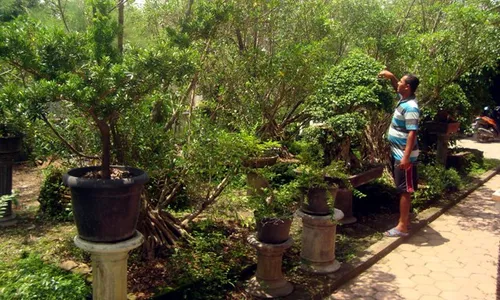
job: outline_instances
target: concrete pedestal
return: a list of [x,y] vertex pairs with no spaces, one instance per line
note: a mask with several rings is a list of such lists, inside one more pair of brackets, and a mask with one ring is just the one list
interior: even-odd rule
[[123,300],[127,299],[127,266],[128,252],[140,246],[144,240],[143,235],[136,230],[136,234],[131,239],[116,243],[98,243],[86,241],[81,239],[76,235],[74,239],[76,246],[91,253],[93,282],[93,292],[92,299],[97,300]]
[[290,238],[285,242],[280,244],[266,244],[258,241],[254,235],[253,235],[248,238],[248,242],[257,250],[258,259],[256,275],[246,283],[246,291],[250,294],[257,297],[266,298],[284,297],[293,292],[293,285],[287,281],[286,281],[282,272],[282,258],[285,250],[291,247],[294,239]]
[[301,267],[303,270],[317,274],[326,274],[334,272],[340,268],[340,264],[335,258],[335,242],[337,221],[343,218],[343,212],[335,208],[334,212],[334,216],[330,215],[324,216],[316,216],[307,214],[299,210],[297,211],[297,215],[302,218],[303,226],[302,236],[301,263]]

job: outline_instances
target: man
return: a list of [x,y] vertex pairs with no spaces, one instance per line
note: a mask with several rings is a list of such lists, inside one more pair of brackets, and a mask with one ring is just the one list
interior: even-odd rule
[[411,194],[416,190],[417,184],[417,171],[416,164],[419,152],[417,141],[417,134],[419,118],[420,114],[416,97],[415,92],[419,84],[419,79],[410,73],[402,77],[399,81],[391,72],[385,70],[379,73],[379,76],[390,80],[392,85],[398,94],[400,99],[394,112],[388,134],[388,139],[391,146],[391,159],[393,166],[393,174],[397,190],[401,193],[400,200],[400,217],[397,226],[384,233],[385,236],[395,237],[408,236],[408,230],[411,202]]

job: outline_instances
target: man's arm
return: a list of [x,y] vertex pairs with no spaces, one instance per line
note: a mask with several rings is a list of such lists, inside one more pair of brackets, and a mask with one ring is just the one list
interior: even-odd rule
[[382,70],[378,75],[380,77],[382,77],[390,80],[393,87],[396,92],[397,92],[398,80],[393,73],[390,72],[386,70]]
[[404,153],[399,166],[402,169],[407,169],[411,166],[410,156],[416,141],[417,135],[417,131],[415,130],[410,130],[408,136],[407,141]]

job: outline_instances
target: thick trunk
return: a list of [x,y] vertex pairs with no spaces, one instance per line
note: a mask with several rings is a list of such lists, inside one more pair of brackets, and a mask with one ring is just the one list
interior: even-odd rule
[[110,128],[108,124],[104,121],[98,119],[97,124],[101,134],[102,154],[102,163],[101,167],[102,177],[104,179],[110,179],[110,136],[111,138],[110,132]]

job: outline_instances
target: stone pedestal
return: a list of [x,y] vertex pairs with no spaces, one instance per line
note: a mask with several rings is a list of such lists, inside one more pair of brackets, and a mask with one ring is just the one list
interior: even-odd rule
[[2,227],[6,227],[16,225],[17,223],[16,216],[14,212],[13,212],[8,216],[0,218],[0,228]]
[[340,264],[335,258],[336,221],[343,219],[343,212],[335,208],[334,215],[320,216],[309,215],[299,210],[297,211],[297,215],[302,218],[303,226],[302,236],[301,263],[301,268],[306,271],[318,274],[326,274],[334,272],[340,268]]
[[438,163],[444,166],[446,166],[447,157],[448,151],[448,143],[450,136],[451,135],[445,134],[438,134],[437,137],[437,151],[436,158]]
[[116,243],[98,243],[86,241],[81,239],[76,235],[74,239],[76,246],[91,253],[93,282],[93,292],[92,299],[97,300],[123,300],[127,299],[127,266],[128,252],[140,246],[144,240],[143,235],[136,230],[136,234],[131,239]]
[[335,208],[343,212],[344,216],[338,223],[345,224],[351,224],[356,222],[358,220],[353,215],[353,191],[350,189],[346,189],[340,188],[342,189],[338,189],[335,200]]
[[256,274],[246,283],[246,291],[250,294],[257,297],[266,298],[284,297],[293,292],[293,285],[287,281],[286,281],[282,272],[282,258],[285,250],[291,247],[294,239],[290,238],[285,242],[280,244],[268,244],[258,241],[254,235],[253,235],[248,238],[248,242],[257,250],[258,261]]

